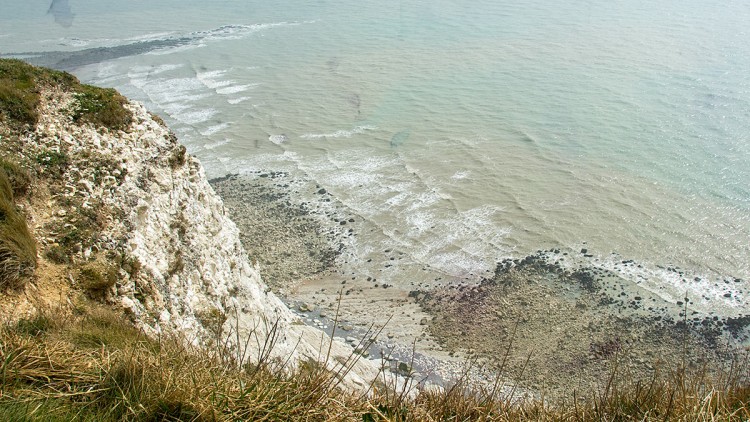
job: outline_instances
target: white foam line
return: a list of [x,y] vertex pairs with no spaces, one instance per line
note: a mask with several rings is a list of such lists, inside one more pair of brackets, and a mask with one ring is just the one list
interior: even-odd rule
[[209,136],[221,131],[225,129],[231,125],[228,123],[222,123],[220,124],[214,125],[207,128],[202,131],[200,131],[201,135],[205,136]]
[[268,140],[275,144],[279,145],[287,141],[288,137],[286,135],[280,134],[282,135],[270,135]]
[[470,174],[471,172],[467,170],[465,171],[458,171],[451,176],[451,179],[455,180],[459,180],[467,178]]
[[135,66],[131,68],[131,72],[129,72],[129,77],[132,73],[133,77],[140,76],[149,76],[158,75],[162,73],[182,68],[186,65],[182,64],[164,64],[157,66]]
[[123,41],[132,42],[139,42],[155,40],[163,39],[171,37],[177,34],[175,31],[168,31],[164,32],[159,32],[142,35],[123,39]]
[[227,102],[230,104],[235,105],[246,101],[251,99],[251,97],[240,97],[238,98],[233,98],[227,99]]
[[172,115],[175,119],[183,123],[192,125],[205,122],[209,120],[219,112],[216,109],[210,108],[192,111],[179,113]]
[[224,40],[241,39],[249,35],[268,29],[286,26],[297,26],[301,24],[297,22],[279,22],[277,23],[258,24],[248,25],[229,25],[218,28],[212,30],[193,33],[196,36],[208,40]]
[[233,85],[218,89],[216,89],[217,94],[224,95],[234,94],[246,91],[257,85],[258,84],[249,84],[245,85]]
[[[708,277],[687,271],[682,274],[664,269],[651,267],[647,262],[622,264],[622,257],[616,254],[605,257],[600,257],[599,261],[577,259],[558,261],[558,265],[568,270],[575,270],[582,266],[603,269],[609,271],[651,293],[669,303],[675,303],[682,300],[686,294],[690,301],[690,308],[697,311],[707,314],[712,311],[721,311],[733,314],[743,311],[748,305],[748,298],[733,285],[713,280]],[[727,293],[731,293],[731,299],[723,296]],[[547,259],[553,259],[557,255],[553,255]],[[695,281],[696,276],[701,281]]]
[[367,131],[377,130],[377,127],[373,126],[364,125],[362,126],[358,126],[350,130],[339,130],[335,132],[331,133],[323,134],[304,134],[300,136],[300,138],[310,140],[322,139],[327,138],[349,138],[357,134],[361,134]]
[[212,150],[216,148],[227,144],[231,142],[230,139],[226,139],[210,144],[204,144],[203,147],[206,150]]

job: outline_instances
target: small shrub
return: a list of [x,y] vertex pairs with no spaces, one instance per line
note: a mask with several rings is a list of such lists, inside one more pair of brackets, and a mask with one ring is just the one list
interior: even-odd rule
[[170,167],[174,170],[178,168],[183,166],[186,162],[187,158],[186,148],[182,145],[178,145],[173,151],[168,161],[170,165]]
[[124,130],[132,123],[132,113],[123,106],[127,103],[127,99],[111,88],[100,88],[88,85],[81,85],[75,97],[77,102],[72,114],[73,120],[78,123],[90,123],[96,126],[102,126],[112,130]]
[[93,262],[83,265],[79,272],[80,278],[80,285],[87,291],[95,293],[103,293],[108,289],[115,285],[117,278],[116,270],[111,266],[100,262]]
[[149,114],[152,119],[153,120],[162,127],[167,128],[167,126],[163,119],[158,115],[154,113],[150,112]]
[[46,333],[53,325],[53,321],[46,315],[42,314],[38,314],[31,318],[17,321],[14,332],[30,336],[35,336]]
[[58,245],[51,245],[45,252],[45,257],[52,262],[56,264],[65,264],[70,263],[70,259],[66,250],[62,246]]
[[74,226],[60,236],[58,240],[61,246],[70,252],[78,252],[79,250],[78,246],[82,241],[85,234],[80,230]]
[[17,164],[2,158],[0,158],[0,166],[5,172],[13,192],[14,197],[20,197],[25,195],[29,191],[31,184],[31,178],[28,172]]
[[201,322],[202,326],[217,337],[220,337],[223,331],[223,325],[227,319],[227,315],[217,308],[211,308],[196,313],[196,318]]
[[25,217],[17,209],[13,201],[13,189],[4,169],[0,168],[0,288],[10,287],[19,288],[25,279],[32,274],[36,266],[36,246],[35,241],[28,229]]
[[70,162],[70,159],[66,153],[51,150],[47,150],[38,154],[35,159],[38,164],[42,166],[44,170],[55,175],[62,174],[67,168]]

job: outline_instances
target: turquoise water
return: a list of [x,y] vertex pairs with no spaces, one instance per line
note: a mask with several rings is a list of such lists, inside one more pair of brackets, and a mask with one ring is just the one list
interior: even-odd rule
[[[375,229],[352,244],[353,253],[361,258],[394,243],[416,264],[427,264],[451,276],[490,271],[499,258],[522,256],[542,248],[588,249],[595,265],[612,268],[619,259],[636,259],[643,267],[623,276],[677,298],[687,289],[716,299],[706,306],[741,310],[748,302],[742,292],[727,299],[715,282],[729,277],[750,278],[750,72],[750,3],[731,1],[625,1],[611,2],[532,0],[528,2],[486,1],[288,1],[282,5],[259,1],[53,2],[31,1],[20,3],[0,0],[0,52],[21,53],[34,62],[69,69],[86,82],[115,87],[161,114],[212,175],[259,170],[284,170],[319,183]],[[661,268],[676,265],[708,281],[686,287],[680,277]]]

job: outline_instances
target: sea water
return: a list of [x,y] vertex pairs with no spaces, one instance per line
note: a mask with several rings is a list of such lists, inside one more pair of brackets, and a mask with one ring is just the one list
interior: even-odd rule
[[[540,249],[559,248],[576,256],[584,248],[592,265],[619,270],[626,277],[670,298],[686,292],[705,299],[705,307],[739,315],[749,303],[744,291],[750,271],[750,2],[722,0],[625,0],[614,2],[534,0],[527,1],[369,0],[216,1],[172,0],[150,1],[0,0],[0,52],[72,72],[86,83],[114,87],[164,117],[190,151],[201,159],[209,176],[277,170],[312,181],[334,195],[348,210],[374,227],[351,245],[353,255],[361,257],[395,244],[411,261],[451,276],[488,274],[502,257],[521,257]],[[637,261],[626,272],[615,265],[622,260]]]

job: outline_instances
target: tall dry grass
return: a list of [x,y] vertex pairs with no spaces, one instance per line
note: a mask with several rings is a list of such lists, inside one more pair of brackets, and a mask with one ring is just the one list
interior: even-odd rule
[[20,287],[24,281],[33,271],[36,266],[36,243],[28,228],[25,216],[17,208],[14,201],[14,190],[10,180],[4,168],[0,167],[0,289]]
[[554,404],[538,399],[520,398],[509,384],[473,385],[465,375],[450,387],[425,389],[409,382],[399,387],[382,382],[372,385],[368,395],[344,392],[339,386],[342,374],[326,370],[322,362],[308,361],[292,371],[284,370],[284,363],[265,359],[250,365],[238,365],[239,356],[227,354],[227,349],[219,345],[213,350],[186,348],[178,338],[149,339],[112,311],[95,307],[85,315],[61,320],[42,315],[3,327],[0,333],[0,420],[53,421],[261,421],[265,420],[316,421],[509,421],[527,420],[548,421],[653,421],[676,420],[705,421],[745,421],[750,419],[750,393],[747,356],[726,367],[664,368],[646,382],[633,381],[615,368],[599,388],[586,392],[587,400],[572,390],[568,401]]

